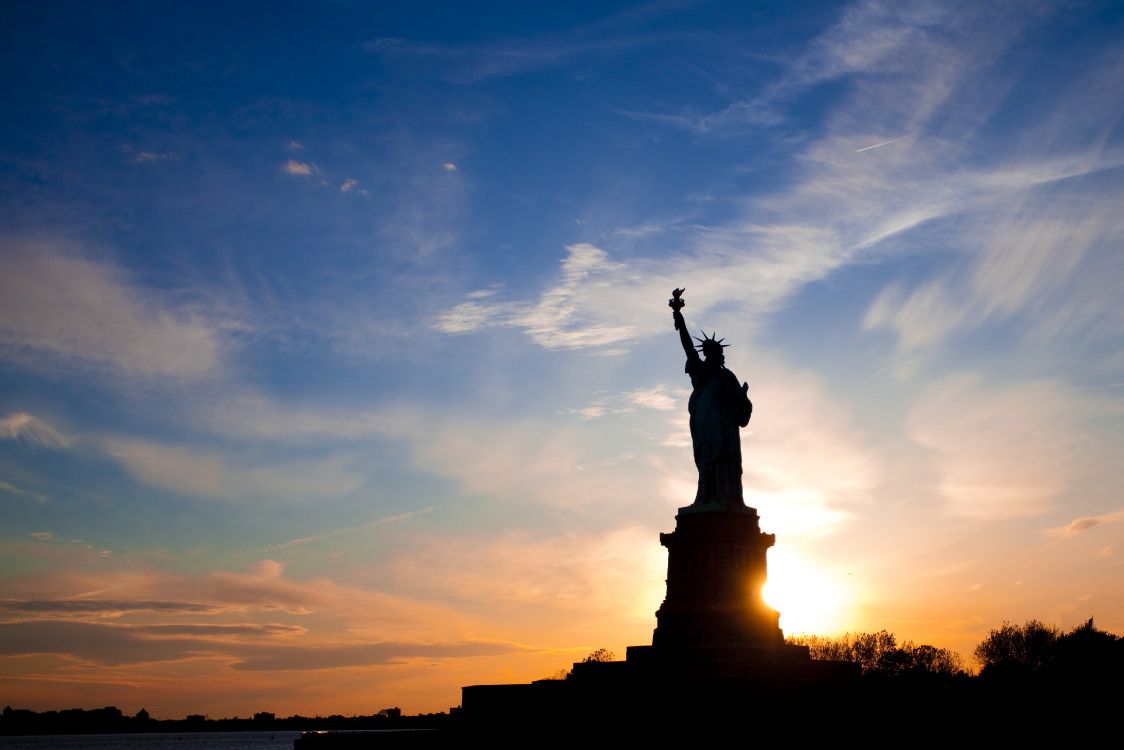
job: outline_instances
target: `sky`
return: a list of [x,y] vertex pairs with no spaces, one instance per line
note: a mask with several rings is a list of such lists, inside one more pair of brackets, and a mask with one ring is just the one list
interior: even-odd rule
[[683,286],[687,324],[726,337],[727,366],[749,385],[755,415],[742,434],[745,498],[776,538],[767,593],[787,634],[883,630],[969,655],[990,628],[1034,618],[1068,628],[1085,621],[1124,634],[1124,217],[1124,10],[1114,2],[179,3],[5,3],[0,8],[4,114],[0,128],[0,704],[39,709],[112,705],[157,716],[440,711],[460,703],[459,686],[543,678],[596,649],[650,643],[667,561],[657,539],[694,495],[684,363],[666,299]]

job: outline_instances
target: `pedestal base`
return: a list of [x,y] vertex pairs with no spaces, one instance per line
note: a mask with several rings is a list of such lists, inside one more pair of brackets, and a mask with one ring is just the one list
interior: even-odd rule
[[675,650],[711,648],[767,648],[783,646],[783,635],[779,625],[779,614],[765,603],[761,593],[767,574],[766,552],[775,542],[774,535],[761,533],[756,512],[753,508],[696,510],[693,506],[679,510],[675,532],[660,535],[660,543],[668,549],[667,594],[658,612],[653,644],[657,648]]

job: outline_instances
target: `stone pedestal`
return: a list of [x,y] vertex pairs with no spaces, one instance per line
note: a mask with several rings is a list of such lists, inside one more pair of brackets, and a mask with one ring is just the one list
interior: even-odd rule
[[767,573],[766,552],[775,543],[775,535],[761,533],[756,511],[751,508],[695,510],[693,506],[679,510],[675,532],[660,535],[660,543],[668,549],[667,595],[658,611],[652,646],[659,650],[708,649],[735,650],[782,647],[784,640],[779,624],[779,613],[763,602],[762,593]]

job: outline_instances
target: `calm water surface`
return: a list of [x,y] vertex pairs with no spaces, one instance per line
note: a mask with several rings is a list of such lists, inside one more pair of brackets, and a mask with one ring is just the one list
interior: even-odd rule
[[126,750],[292,750],[294,741],[301,735],[299,731],[277,731],[273,732],[210,732],[188,733],[105,734],[93,735],[56,735],[21,737],[0,737],[0,750],[108,750],[119,748]]

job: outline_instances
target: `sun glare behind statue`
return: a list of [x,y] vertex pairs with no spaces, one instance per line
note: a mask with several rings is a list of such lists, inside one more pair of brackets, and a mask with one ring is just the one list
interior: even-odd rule
[[838,578],[809,564],[788,548],[776,547],[768,553],[768,579],[762,591],[765,601],[780,612],[780,625],[786,635],[805,633],[824,635],[842,632],[848,628],[848,585]]

